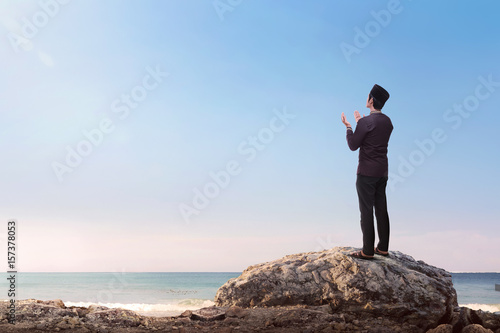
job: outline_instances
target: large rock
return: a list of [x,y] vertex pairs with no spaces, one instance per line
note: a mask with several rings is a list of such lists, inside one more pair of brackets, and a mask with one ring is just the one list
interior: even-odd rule
[[358,249],[343,247],[338,247],[323,251],[289,255],[277,260],[248,267],[239,277],[230,280],[218,290],[215,299],[216,306],[265,307],[273,306],[306,305],[317,306],[326,304],[330,305],[334,313],[354,313],[360,316],[380,316],[427,329],[449,321],[457,304],[457,297],[450,274],[442,269],[434,267],[400,252],[392,251],[389,257],[376,256],[376,260],[371,261],[353,258],[347,255]]

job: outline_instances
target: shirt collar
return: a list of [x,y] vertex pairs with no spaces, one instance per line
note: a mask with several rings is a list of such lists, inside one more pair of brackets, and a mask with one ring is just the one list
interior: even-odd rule
[[380,110],[374,110],[376,111],[372,111],[371,110],[370,115],[373,114],[378,114],[383,112]]

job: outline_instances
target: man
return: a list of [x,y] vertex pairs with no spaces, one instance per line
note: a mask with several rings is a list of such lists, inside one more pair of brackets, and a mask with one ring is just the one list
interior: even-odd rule
[[[340,118],[347,128],[347,142],[350,149],[354,151],[360,147],[356,186],[359,200],[359,205],[361,216],[361,227],[363,235],[363,249],[350,255],[356,258],[365,259],[373,259],[375,254],[388,256],[389,238],[389,219],[385,192],[388,178],[388,165],[387,152],[388,144],[393,128],[390,118],[381,111],[390,94],[376,83],[368,96],[366,107],[370,109],[370,115],[361,117],[360,113],[356,110],[354,114],[357,125],[354,133],[343,112]],[[377,220],[377,228],[379,240],[378,245],[374,249],[375,237],[373,209]]]

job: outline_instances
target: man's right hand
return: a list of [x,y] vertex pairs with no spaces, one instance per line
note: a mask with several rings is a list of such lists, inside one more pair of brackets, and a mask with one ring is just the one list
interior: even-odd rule
[[346,119],[344,112],[342,112],[341,117],[341,119],[343,123],[346,127],[351,127],[351,125]]

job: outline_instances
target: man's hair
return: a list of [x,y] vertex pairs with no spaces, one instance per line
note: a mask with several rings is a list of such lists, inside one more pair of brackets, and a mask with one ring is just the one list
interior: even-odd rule
[[385,103],[383,104],[370,94],[370,98],[372,98],[373,103],[373,107],[377,110],[382,110],[383,106]]

